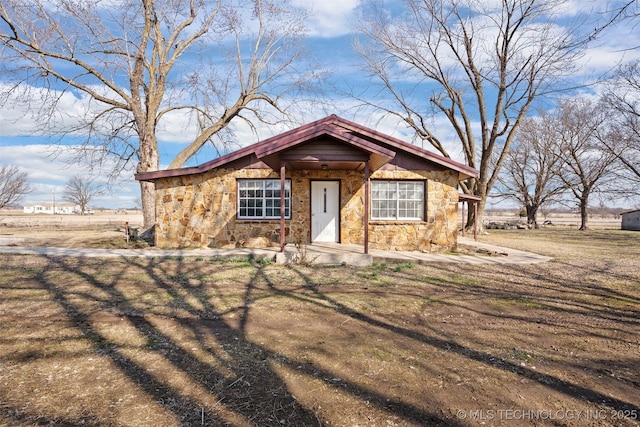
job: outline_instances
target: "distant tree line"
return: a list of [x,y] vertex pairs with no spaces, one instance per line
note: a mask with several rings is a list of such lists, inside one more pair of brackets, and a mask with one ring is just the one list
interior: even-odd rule
[[493,197],[515,200],[526,210],[528,223],[537,228],[537,212],[545,205],[559,204],[576,206],[581,216],[580,230],[588,229],[588,207],[594,195],[599,195],[601,200],[626,201],[640,195],[640,73],[640,60],[619,67],[611,79],[604,83],[605,91],[596,99],[586,96],[561,100],[555,109],[541,112],[537,116],[526,118],[519,130],[504,164]]

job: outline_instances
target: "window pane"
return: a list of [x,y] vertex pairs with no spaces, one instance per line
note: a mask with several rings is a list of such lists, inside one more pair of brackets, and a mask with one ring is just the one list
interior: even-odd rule
[[397,186],[395,182],[387,181],[372,181],[372,217],[376,219],[396,219],[396,211]]
[[424,184],[420,182],[401,182],[398,184],[400,196],[398,203],[398,217],[404,219],[423,219],[423,202]]
[[[238,180],[238,215],[240,218],[275,219],[280,217],[280,193],[281,183],[279,179],[271,179],[267,180]],[[290,192],[291,184],[290,180],[285,180],[285,201],[286,205],[285,214],[290,219],[290,211],[289,207],[290,201]]]
[[423,219],[424,193],[424,183],[417,181],[373,181],[371,189],[371,210],[372,218],[377,219]]

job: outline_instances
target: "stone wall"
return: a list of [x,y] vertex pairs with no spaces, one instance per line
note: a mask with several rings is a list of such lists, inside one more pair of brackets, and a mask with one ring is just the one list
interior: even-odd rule
[[[165,248],[188,247],[252,247],[279,246],[280,236],[280,220],[241,220],[236,218],[237,204],[237,179],[252,178],[279,179],[279,174],[269,169],[231,169],[219,168],[200,174],[161,179],[156,182],[156,246]],[[371,179],[427,179],[427,221],[406,222],[372,221],[369,228],[370,249],[441,251],[454,249],[456,244],[458,203],[457,174],[452,171],[397,171],[381,170],[373,173]],[[364,244],[364,177],[363,172],[327,170],[291,170],[286,173],[292,184],[292,219],[285,221],[285,238],[288,243],[308,243],[310,239],[310,189],[312,180],[340,180],[340,241],[345,244]]]
[[426,198],[427,216],[425,221],[406,222],[386,221],[370,221],[369,228],[369,236],[370,248],[388,250],[411,250],[435,252],[454,250],[457,244],[458,201],[457,178],[457,173],[453,171],[391,171],[385,170],[375,172],[370,178],[375,179],[388,179],[427,180],[427,194]]

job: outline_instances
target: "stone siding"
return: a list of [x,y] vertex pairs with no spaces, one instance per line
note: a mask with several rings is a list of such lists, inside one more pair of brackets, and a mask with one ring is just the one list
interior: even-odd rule
[[369,245],[371,249],[394,250],[412,250],[432,252],[441,252],[455,249],[457,245],[458,200],[457,179],[457,173],[453,171],[396,171],[380,170],[371,175],[371,179],[386,179],[427,180],[426,197],[426,221],[378,221],[370,220],[369,229]]
[[[237,204],[237,179],[278,179],[280,174],[270,169],[232,169],[220,168],[203,173],[156,180],[156,246],[166,248],[191,247],[251,247],[280,246],[280,220],[241,220],[236,218]],[[452,171],[401,171],[379,170],[372,174],[371,179],[427,179],[427,217],[425,221],[407,222],[383,221],[371,221],[369,228],[370,249],[438,251],[454,249],[456,245],[458,204],[457,173]],[[285,238],[287,243],[308,243],[310,239],[310,193],[312,180],[340,180],[340,242],[346,244],[364,244],[364,176],[362,172],[333,170],[289,170],[286,177],[292,181],[292,218],[285,221]]]

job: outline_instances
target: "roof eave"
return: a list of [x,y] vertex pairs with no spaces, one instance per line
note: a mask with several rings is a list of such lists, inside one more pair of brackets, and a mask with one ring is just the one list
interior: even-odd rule
[[354,130],[366,136],[389,144],[395,147],[442,165],[459,172],[459,181],[471,178],[475,178],[479,176],[479,170],[441,155],[429,151],[410,143],[366,127],[354,122],[335,116],[329,116],[334,118],[334,123],[346,128]]
[[279,166],[278,154],[294,147],[300,144],[311,140],[320,136],[328,136],[369,154],[371,158],[370,166],[372,171],[378,169],[393,159],[396,154],[395,152],[370,142],[352,133],[339,132],[336,128],[325,123],[315,123],[317,124],[305,132],[301,132],[276,140],[268,140],[256,147],[255,154],[258,159],[263,161],[276,170]]
[[[203,173],[207,171],[247,156],[255,154],[258,159],[263,159],[315,137],[325,134],[349,144],[361,150],[369,153],[374,160],[371,165],[374,171],[395,157],[395,152],[370,141],[361,136],[389,145],[458,172],[459,181],[478,177],[479,171],[473,168],[422,148],[334,115],[326,117],[232,152],[195,167],[182,168],[139,173],[135,175],[135,179],[141,181],[153,181],[161,178],[182,176],[189,174]],[[344,132],[335,127],[344,128]]]

